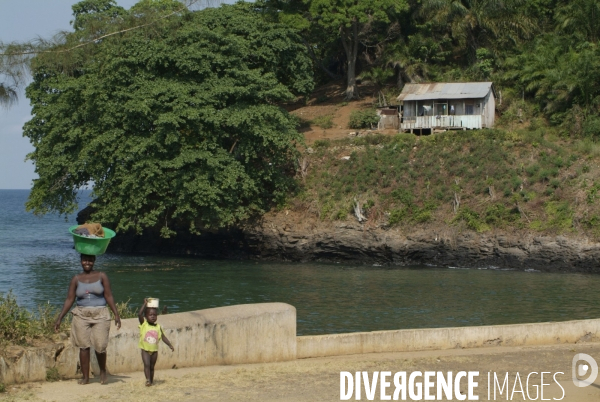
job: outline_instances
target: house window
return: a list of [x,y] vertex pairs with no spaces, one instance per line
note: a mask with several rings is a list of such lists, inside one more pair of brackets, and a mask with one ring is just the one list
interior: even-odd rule
[[439,102],[441,103],[434,103],[434,115],[448,115],[448,104],[444,102],[445,103]]
[[474,105],[472,104],[465,104],[465,114],[468,115],[473,115],[474,113]]
[[424,104],[419,106],[419,111],[418,115],[421,116],[431,116],[433,115],[432,106],[430,105]]

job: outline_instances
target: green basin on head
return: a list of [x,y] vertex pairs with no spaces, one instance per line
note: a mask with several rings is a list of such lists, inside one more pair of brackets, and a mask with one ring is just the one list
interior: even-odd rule
[[69,232],[73,235],[75,249],[78,253],[82,254],[93,255],[99,255],[104,254],[108,246],[111,239],[116,235],[114,231],[110,229],[103,227],[105,238],[90,238],[73,233],[78,226],[78,225],[69,227]]

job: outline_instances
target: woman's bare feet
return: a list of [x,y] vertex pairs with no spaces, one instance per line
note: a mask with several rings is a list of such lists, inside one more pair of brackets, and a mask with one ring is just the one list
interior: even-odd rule
[[101,369],[100,374],[100,382],[102,385],[106,385],[108,382],[106,370],[102,371]]
[[148,379],[145,384],[145,386],[150,387],[148,386],[152,386],[152,381],[151,383]]
[[80,385],[85,385],[89,384],[89,378],[82,378],[77,381],[77,383]]

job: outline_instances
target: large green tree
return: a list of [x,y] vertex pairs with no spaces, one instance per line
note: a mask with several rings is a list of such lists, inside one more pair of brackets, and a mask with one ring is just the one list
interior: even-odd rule
[[346,98],[351,99],[358,95],[356,84],[356,63],[361,42],[361,34],[364,30],[366,25],[380,21],[389,22],[389,13],[396,13],[406,10],[408,6],[406,0],[310,0],[309,11],[313,22],[337,35],[340,39],[346,55],[346,72],[347,76],[346,93]]
[[367,37],[373,34],[373,25],[380,23],[386,24],[390,22],[390,16],[408,9],[407,0],[259,0],[258,4],[274,19],[293,27],[302,33],[308,48],[315,60],[331,79],[337,77],[322,63],[327,57],[323,52],[334,55],[341,46],[345,55],[346,84],[346,98],[351,99],[359,95],[356,85],[356,68],[359,51],[369,41]]
[[[293,118],[277,104],[313,90],[312,66],[300,38],[287,27],[265,21],[251,4],[239,3],[196,12],[184,11],[158,24],[102,39],[77,57],[71,56],[72,68],[63,69],[55,57],[38,56],[32,62],[34,81],[26,90],[33,106],[33,117],[23,128],[36,150],[29,155],[40,178],[35,181],[26,207],[36,213],[56,212],[69,213],[74,211],[78,189],[87,184],[93,185],[96,211],[93,219],[116,224],[118,230],[140,230],[158,226],[165,237],[174,234],[173,228],[185,226],[195,233],[206,227],[220,227],[236,223],[268,208],[291,188],[298,135]],[[76,23],[83,22],[74,34],[76,40],[87,27],[84,20],[114,18],[113,11],[100,9],[77,16]]]

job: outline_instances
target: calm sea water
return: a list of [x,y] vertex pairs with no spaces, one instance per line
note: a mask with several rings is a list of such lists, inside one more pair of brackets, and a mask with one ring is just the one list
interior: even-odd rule
[[[559,274],[483,269],[457,269],[422,267],[376,267],[345,264],[318,264],[269,263],[249,261],[219,261],[180,257],[138,256],[106,254],[98,258],[96,267],[109,275],[117,302],[128,300],[137,307],[145,296],[159,297],[170,312],[183,311],[247,303],[284,302],[297,307],[298,335],[415,328],[502,324],[596,318],[600,316],[600,276],[573,274]],[[79,257],[73,249],[68,227],[74,223],[74,215],[68,219],[50,215],[39,218],[24,211],[28,190],[0,190],[0,292],[14,291],[21,305],[33,308],[41,302],[62,306],[70,278],[80,270]],[[84,194],[80,207],[90,201]]]

